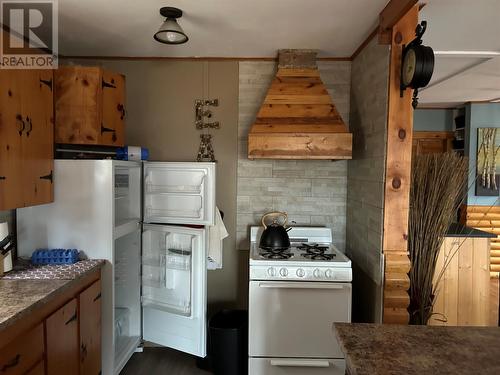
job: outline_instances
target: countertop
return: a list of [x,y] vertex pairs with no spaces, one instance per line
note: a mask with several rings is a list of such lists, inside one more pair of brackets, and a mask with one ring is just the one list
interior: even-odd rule
[[100,268],[105,262],[101,260],[83,260],[72,265],[58,266],[50,266],[32,267],[22,270],[12,271],[0,278],[0,332],[39,307],[48,301],[72,286],[80,279]]
[[445,236],[448,237],[463,237],[484,238],[496,238],[497,235],[476,229],[462,225],[458,223],[452,223],[449,228]]
[[500,327],[459,327],[392,325],[352,323],[334,323],[334,330],[342,350],[345,354],[348,373],[352,375],[377,374],[390,375],[403,374],[407,375],[436,374],[500,374]]

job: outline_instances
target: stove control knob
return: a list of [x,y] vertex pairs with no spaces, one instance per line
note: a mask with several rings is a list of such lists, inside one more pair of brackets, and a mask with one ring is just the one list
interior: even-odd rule
[[296,270],[296,275],[299,277],[304,277],[305,275],[305,271],[302,269],[300,268]]
[[320,269],[315,269],[313,272],[313,276],[316,278],[321,278],[321,273]]
[[325,277],[328,278],[332,278],[333,274],[332,270],[328,269],[325,272]]
[[282,277],[286,277],[288,274],[288,270],[285,268],[281,268],[279,272]]
[[268,275],[273,277],[276,276],[276,271],[273,267],[269,267],[271,268],[268,268],[267,273]]

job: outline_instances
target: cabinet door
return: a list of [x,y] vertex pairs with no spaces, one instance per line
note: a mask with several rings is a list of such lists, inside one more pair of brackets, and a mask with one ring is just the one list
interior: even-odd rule
[[0,374],[5,375],[11,375],[24,374],[38,362],[43,359],[44,347],[43,324],[39,324],[39,325],[27,332],[20,335],[0,350]]
[[98,144],[100,139],[101,111],[101,69],[97,67],[65,66],[61,66],[55,73],[55,139],[56,143],[76,144]]
[[22,154],[22,147],[21,136],[24,125],[21,110],[21,93],[22,91],[21,78],[25,71],[11,70],[0,70],[0,210],[11,209],[24,206],[22,183],[23,185],[22,164],[21,156]]
[[124,140],[125,108],[125,77],[120,74],[105,70],[102,71],[102,119],[100,144],[104,145],[119,146],[124,146]]
[[198,356],[202,357],[206,356],[206,308],[207,304],[206,285],[206,233],[204,229],[196,229],[174,226],[144,225],[143,230],[142,286],[143,324],[143,339],[158,344]]
[[183,163],[161,162],[144,162],[144,222],[153,223],[213,225],[215,218],[215,163]]
[[22,111],[26,127],[22,135],[22,152],[24,181],[23,185],[24,201],[26,206],[48,203],[53,201],[53,146],[54,140],[53,109],[53,101],[52,88],[53,74],[52,70],[30,70],[23,76]]
[[98,375],[101,370],[101,281],[97,281],[79,295],[80,324],[80,375]]
[[46,349],[47,371],[48,375],[78,374],[79,366],[78,321],[77,300],[73,299],[46,319]]

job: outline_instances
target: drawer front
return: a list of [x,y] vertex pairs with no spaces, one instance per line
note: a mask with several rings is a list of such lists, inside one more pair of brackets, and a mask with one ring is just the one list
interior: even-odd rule
[[345,375],[345,361],[341,359],[320,359],[286,358],[249,358],[249,375]]
[[0,374],[7,375],[24,374],[38,362],[43,359],[44,345],[43,324],[39,324],[38,326],[26,333],[22,334],[0,350]]
[[343,358],[343,354],[332,329],[332,322],[350,322],[351,310],[351,283],[338,283],[283,281],[251,281],[249,289],[249,355],[253,357],[336,358]]

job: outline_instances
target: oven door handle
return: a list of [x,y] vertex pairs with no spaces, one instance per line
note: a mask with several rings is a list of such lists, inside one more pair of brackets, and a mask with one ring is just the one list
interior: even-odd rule
[[287,367],[310,367],[325,368],[330,367],[330,362],[326,360],[315,360],[311,359],[307,360],[299,359],[273,359],[269,362],[272,366]]
[[271,288],[294,289],[334,289],[338,290],[344,288],[344,285],[340,284],[330,283],[306,282],[261,282],[257,285],[262,288]]

